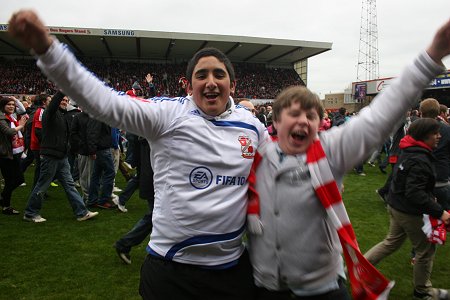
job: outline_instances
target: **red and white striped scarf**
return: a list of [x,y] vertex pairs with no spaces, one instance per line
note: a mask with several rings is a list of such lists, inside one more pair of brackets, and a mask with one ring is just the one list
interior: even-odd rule
[[[308,149],[306,155],[306,162],[311,175],[312,184],[315,190],[317,196],[326,210],[329,218],[336,229],[341,243],[348,271],[353,299],[362,300],[387,299],[394,282],[389,282],[361,253],[357,242],[355,234],[343,202],[336,182],[333,176],[326,156],[319,139],[317,137]],[[259,196],[255,188],[256,178],[256,169],[261,160],[261,156],[257,156],[248,180],[249,184],[249,202],[248,206],[249,222],[249,232],[262,232],[261,226],[258,226],[259,218]]]
[[[13,154],[18,154],[24,152],[24,139],[22,134],[20,130],[12,137],[12,148]],[[11,115],[9,114],[5,114],[6,118],[11,122],[10,126],[11,128],[15,128],[19,126],[19,122]]]
[[450,227],[446,227],[445,223],[442,220],[434,218],[426,214],[423,215],[423,220],[424,224],[422,228],[422,230],[425,234],[427,237],[429,242],[431,243],[443,245],[445,243],[448,229],[450,231]]

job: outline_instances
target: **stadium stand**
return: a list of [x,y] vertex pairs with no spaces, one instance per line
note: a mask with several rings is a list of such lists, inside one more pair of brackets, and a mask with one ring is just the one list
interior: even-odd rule
[[[126,62],[114,60],[108,62],[101,59],[86,59],[82,62],[99,77],[117,90],[124,91],[130,89],[134,81],[139,80],[142,86],[147,86],[143,77],[150,71],[154,78],[158,96],[166,94],[168,89],[170,96],[176,96],[180,77],[184,76],[186,64],[168,64],[148,63]],[[291,85],[305,85],[293,68],[270,68],[263,64],[235,63],[237,83],[236,97],[254,99],[273,99],[283,87]],[[51,94],[55,94],[55,86],[44,77],[37,68],[33,60],[0,58],[0,71],[2,75],[0,82],[0,94],[36,94],[44,92]],[[164,71],[168,74],[168,88],[162,85]]]

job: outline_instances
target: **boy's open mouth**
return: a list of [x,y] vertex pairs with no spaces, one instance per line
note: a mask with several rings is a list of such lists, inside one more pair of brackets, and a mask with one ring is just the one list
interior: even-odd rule
[[297,141],[304,141],[306,139],[307,135],[308,134],[304,131],[294,131],[296,132],[292,132],[291,135],[292,138]]

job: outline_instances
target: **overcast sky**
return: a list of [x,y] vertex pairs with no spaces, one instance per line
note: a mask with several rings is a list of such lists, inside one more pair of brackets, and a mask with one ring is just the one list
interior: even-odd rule
[[[327,42],[333,42],[332,50],[309,59],[308,87],[323,97],[326,92],[342,92],[351,82],[356,81],[356,68],[358,57],[361,10],[362,4],[361,0],[308,0],[228,0],[224,1],[212,0],[129,0],[125,1],[107,0],[78,0],[74,1],[34,0],[0,0],[0,23],[7,23],[12,13],[21,8],[34,8],[49,26],[128,29],[219,34]],[[388,77],[397,76],[405,64],[409,62],[430,43],[437,28],[450,18],[450,0],[377,0],[378,41],[380,72],[380,77]],[[449,70],[450,59],[444,61]]]

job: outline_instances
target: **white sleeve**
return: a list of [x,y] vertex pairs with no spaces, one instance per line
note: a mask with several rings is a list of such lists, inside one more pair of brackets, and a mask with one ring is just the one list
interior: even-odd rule
[[26,113],[26,109],[25,108],[19,99],[15,98],[14,97],[16,108],[16,113],[19,115],[25,114]]
[[407,110],[416,105],[419,98],[422,92],[434,77],[444,71],[443,66],[436,63],[430,58],[428,54],[424,51],[411,64],[406,67],[398,78],[394,79],[391,85],[374,99],[370,105],[361,110],[359,114],[340,126],[331,128],[321,134],[321,139],[327,146],[328,151],[327,156],[333,171],[344,172],[350,169],[367,157],[374,148],[382,144],[392,131],[399,120],[403,119]]
[[37,65],[47,77],[55,83],[64,93],[77,102],[80,107],[94,118],[111,126],[123,129],[143,137],[150,139],[164,131],[170,118],[164,116],[158,110],[160,106],[156,105],[150,101],[142,99],[135,99],[123,93],[120,93],[107,86],[81,64],[70,51],[67,46],[55,40],[45,54],[38,56]]

